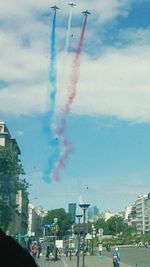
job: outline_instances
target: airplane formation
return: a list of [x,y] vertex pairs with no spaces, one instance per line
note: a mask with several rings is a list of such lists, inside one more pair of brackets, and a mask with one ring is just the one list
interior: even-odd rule
[[[92,13],[87,10],[86,10],[82,12],[85,16],[87,16],[91,14]],[[55,12],[60,9],[60,8],[55,5],[50,7],[55,11]],[[73,3],[69,3],[68,5],[72,7],[75,7],[77,5]]]

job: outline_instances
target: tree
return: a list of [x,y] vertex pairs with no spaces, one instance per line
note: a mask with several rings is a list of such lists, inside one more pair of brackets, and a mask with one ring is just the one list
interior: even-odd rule
[[3,228],[5,232],[6,231],[11,220],[12,215],[15,208],[16,208],[16,204],[12,200],[13,196],[16,195],[16,194],[20,187],[19,176],[20,174],[24,174],[23,168],[18,158],[18,155],[16,151],[11,149],[11,147],[4,147],[0,146],[0,216],[1,228]]
[[107,234],[108,233],[108,229],[107,224],[103,218],[99,218],[95,223],[96,232],[98,232],[99,229],[102,228],[104,232],[103,233],[103,234]]
[[124,225],[125,227],[124,219],[122,217],[118,216],[114,216],[112,217],[109,219],[108,219],[106,223],[107,223],[108,230],[108,234],[113,235],[117,235],[119,233],[124,231]]
[[66,235],[66,234],[71,227],[72,223],[71,220],[71,216],[68,212],[67,214],[63,208],[59,208],[61,209],[56,209],[49,211],[48,212],[43,221],[44,221],[44,224],[53,224],[54,222],[54,218],[57,218],[57,229],[49,229],[49,234],[54,234],[54,232],[57,232],[57,235],[61,238]]

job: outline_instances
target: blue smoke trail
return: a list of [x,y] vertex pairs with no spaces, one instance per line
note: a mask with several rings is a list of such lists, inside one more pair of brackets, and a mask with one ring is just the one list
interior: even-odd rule
[[60,148],[59,141],[56,137],[54,133],[53,125],[55,124],[55,107],[56,103],[57,85],[57,81],[56,62],[56,53],[55,49],[56,23],[56,10],[54,13],[52,26],[52,30],[50,42],[50,59],[49,78],[49,82],[51,87],[50,96],[49,95],[50,101],[50,109],[47,115],[48,115],[47,118],[50,123],[49,127],[46,127],[46,132],[49,136],[50,142],[49,141],[50,149],[50,156],[48,160],[48,166],[46,170],[45,171],[44,176],[43,178],[45,182],[50,183],[51,181],[51,177],[50,177],[52,169],[53,170],[55,162],[56,162],[60,153]]
[[51,86],[50,101],[50,117],[52,118],[54,114],[55,110],[55,103],[57,90],[56,85],[56,58],[55,43],[55,39],[56,23],[56,10],[54,13],[52,29],[51,39],[50,56],[50,66],[49,77],[49,81]]

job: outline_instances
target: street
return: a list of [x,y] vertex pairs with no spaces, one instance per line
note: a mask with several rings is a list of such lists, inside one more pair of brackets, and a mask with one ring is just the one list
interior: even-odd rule
[[[148,267],[150,266],[149,261],[150,263],[150,250],[146,248],[122,248],[120,249],[121,255],[121,267]],[[99,267],[103,266],[108,267],[114,266],[112,264],[112,251],[108,252],[104,250],[102,254],[102,256],[94,255],[96,256],[85,256],[85,267]],[[46,261],[45,258],[45,254],[43,254],[40,259],[37,259],[37,263],[39,267],[54,267],[52,266],[59,267],[77,267],[77,258],[76,256],[68,257],[62,256],[61,259],[55,262],[53,261]],[[82,255],[80,255],[80,262],[79,267],[82,267]]]
[[[61,257],[61,259],[55,262],[53,261],[46,261],[44,257],[42,257],[39,259],[37,261],[38,266],[41,267],[76,267],[77,265],[77,257],[75,256],[73,256],[70,261],[69,257]],[[98,267],[103,266],[108,267],[112,266],[112,259],[107,257],[91,256],[86,256],[85,259],[85,267]],[[124,263],[122,263],[121,266],[124,267],[133,267],[130,265],[128,265]],[[82,267],[82,257],[80,257],[80,267]],[[142,267],[144,267],[143,265]]]

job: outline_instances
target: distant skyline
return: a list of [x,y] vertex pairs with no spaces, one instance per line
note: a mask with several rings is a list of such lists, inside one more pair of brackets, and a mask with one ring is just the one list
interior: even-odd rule
[[[36,205],[41,205],[46,210],[63,207],[68,210],[68,203],[78,203],[81,198],[86,202],[97,206],[100,212],[107,210],[114,212],[120,211],[133,204],[139,194],[147,194],[150,190],[150,91],[150,20],[149,16],[150,4],[149,0],[128,0],[74,1],[77,5],[73,10],[68,48],[65,52],[66,38],[70,8],[67,0],[62,1],[40,0],[22,0],[18,6],[18,1],[14,0],[12,5],[9,0],[5,0],[0,5],[0,40],[0,120],[5,122],[11,134],[17,141],[21,151],[20,157],[26,173],[26,179],[30,185],[29,190],[31,202]],[[44,175],[51,153],[49,145],[51,141],[46,129],[50,124],[47,114],[49,108],[49,97],[50,87],[48,76],[50,61],[50,39],[52,27],[53,12],[49,7],[55,4],[61,7],[57,14],[56,27],[56,55],[57,77],[56,118],[60,116],[67,97],[67,89],[70,83],[71,71],[71,63],[77,47],[83,21],[82,11],[88,9],[92,14],[88,16],[81,56],[79,80],[77,84],[77,93],[67,117],[67,136],[73,149],[60,172],[60,181],[53,181],[49,184],[44,181]]]

